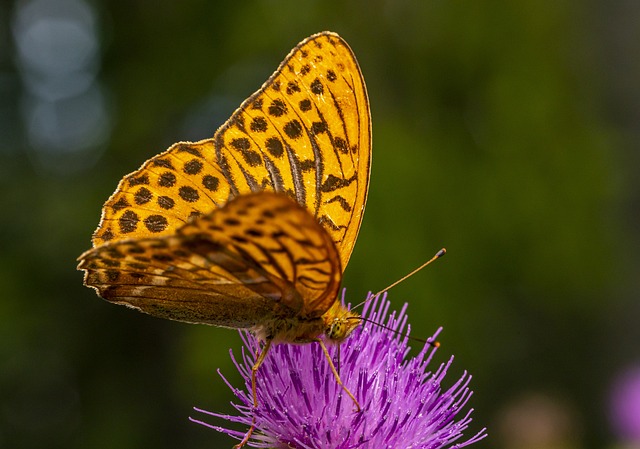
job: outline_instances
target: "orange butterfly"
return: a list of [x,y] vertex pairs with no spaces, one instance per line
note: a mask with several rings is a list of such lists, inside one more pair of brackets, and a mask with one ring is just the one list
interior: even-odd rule
[[[252,370],[253,400],[257,407],[256,372],[272,344],[319,342],[338,381],[359,409],[356,399],[343,385],[320,336],[340,343],[361,322],[356,314],[346,309],[338,299],[338,289],[360,228],[367,195],[371,154],[371,122],[365,83],[354,55],[347,43],[334,33],[325,32],[308,37],[294,48],[260,90],[250,96],[212,138],[193,143],[180,142],[144,163],[140,169],[124,177],[103,208],[101,221],[93,237],[93,248],[80,255],[78,268],[85,271],[85,283],[108,301],[125,305],[157,317],[241,329],[249,329],[266,342]],[[253,426],[241,444],[249,439]]]

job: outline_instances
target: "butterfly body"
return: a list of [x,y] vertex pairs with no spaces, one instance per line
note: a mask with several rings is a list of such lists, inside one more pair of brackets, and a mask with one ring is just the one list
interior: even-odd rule
[[337,299],[333,306],[320,317],[309,318],[296,315],[277,318],[270,322],[252,329],[253,333],[260,339],[264,341],[271,340],[275,343],[289,343],[302,344],[316,341],[320,336],[324,335],[327,341],[333,343],[339,343],[343,340],[360,324],[359,315],[343,306]]

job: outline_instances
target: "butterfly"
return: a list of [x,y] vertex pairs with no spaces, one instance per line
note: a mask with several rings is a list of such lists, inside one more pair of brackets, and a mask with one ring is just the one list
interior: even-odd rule
[[365,83],[356,58],[346,41],[333,32],[321,32],[299,42],[260,89],[243,102],[211,138],[196,142],[180,142],[145,162],[140,169],[124,177],[103,208],[100,223],[92,238],[93,248],[80,255],[78,269],[84,270],[84,283],[110,302],[121,304],[157,317],[252,331],[265,343],[252,369],[253,406],[257,406],[256,373],[273,343],[319,343],[337,380],[359,409],[357,400],[342,383],[321,337],[340,343],[361,323],[357,314],[349,310],[337,299],[341,281],[359,231],[367,196],[371,155],[371,120]]

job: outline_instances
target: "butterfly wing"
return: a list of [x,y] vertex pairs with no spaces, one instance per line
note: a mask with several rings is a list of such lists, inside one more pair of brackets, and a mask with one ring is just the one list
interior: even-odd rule
[[191,217],[209,213],[237,195],[266,190],[286,193],[310,211],[328,232],[338,249],[343,270],[349,259],[360,227],[367,195],[371,152],[371,125],[368,99],[365,84],[356,59],[348,44],[335,33],[325,32],[308,37],[292,50],[277,70],[258,91],[248,98],[212,138],[194,143],[182,142],[146,162],[140,169],[124,178],[104,206],[101,221],[93,237],[94,246],[125,239],[170,236]]
[[264,192],[240,196],[206,215],[194,218],[171,235],[158,237],[117,241],[91,249],[80,256],[79,268],[85,270],[85,284],[94,288],[100,296],[112,302],[126,305],[158,317],[235,328],[251,328],[277,318],[296,317],[313,318],[320,315],[335,301],[341,278],[339,256],[331,237],[310,213],[285,195]]

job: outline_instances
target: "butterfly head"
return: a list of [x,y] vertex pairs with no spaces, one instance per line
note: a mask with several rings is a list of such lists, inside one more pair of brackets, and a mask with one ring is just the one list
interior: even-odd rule
[[343,306],[340,301],[336,301],[334,304],[323,316],[325,323],[325,335],[329,341],[339,343],[346,339],[352,332],[361,323],[361,319],[357,313],[351,311]]

